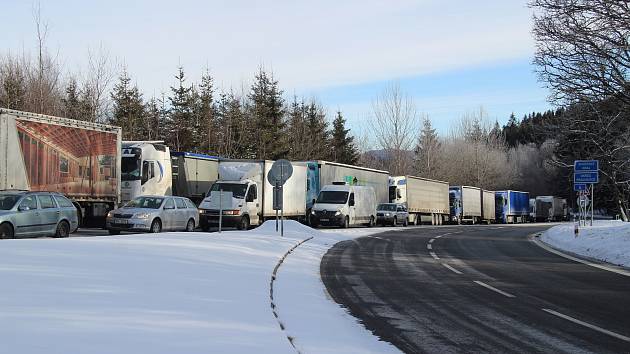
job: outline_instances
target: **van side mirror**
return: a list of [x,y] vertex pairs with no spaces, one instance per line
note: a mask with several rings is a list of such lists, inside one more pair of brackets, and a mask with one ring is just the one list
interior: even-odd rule
[[350,208],[351,207],[355,206],[355,200],[353,199],[351,199],[348,204],[349,204]]
[[402,195],[400,189],[396,189],[396,194],[398,199],[402,198]]
[[246,202],[254,202],[254,197],[253,193],[248,193],[247,197],[246,198]]

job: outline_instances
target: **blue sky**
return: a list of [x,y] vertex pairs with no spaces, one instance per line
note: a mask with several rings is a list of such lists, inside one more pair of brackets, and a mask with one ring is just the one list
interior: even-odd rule
[[[431,0],[324,0],[314,1],[276,0],[269,2],[246,0],[111,0],[104,2],[69,0],[41,1],[42,16],[49,24],[48,49],[57,56],[66,73],[86,73],[88,52],[103,48],[118,66],[124,64],[147,97],[169,89],[178,66],[183,64],[191,82],[198,80],[204,67],[208,66],[219,87],[239,91],[249,85],[254,74],[261,65],[272,71],[289,99],[293,94],[314,97],[329,108],[331,115],[338,109],[344,112],[352,129],[361,134],[367,133],[365,120],[371,113],[371,102],[388,84],[397,83],[416,101],[418,111],[427,113],[441,133],[447,133],[449,125],[466,113],[483,106],[489,118],[504,123],[513,110],[520,118],[524,113],[551,108],[546,102],[548,93],[537,81],[530,64],[534,49],[531,33],[531,11],[524,0],[445,1]],[[34,53],[35,37],[31,1],[5,0],[0,18],[5,32],[0,38],[0,53]]]

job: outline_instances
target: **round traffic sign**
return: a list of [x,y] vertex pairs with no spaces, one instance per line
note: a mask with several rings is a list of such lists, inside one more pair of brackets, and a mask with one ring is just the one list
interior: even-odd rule
[[270,184],[274,185],[278,183],[282,185],[291,177],[293,172],[293,167],[289,160],[281,159],[274,162],[271,169],[268,173],[267,178]]

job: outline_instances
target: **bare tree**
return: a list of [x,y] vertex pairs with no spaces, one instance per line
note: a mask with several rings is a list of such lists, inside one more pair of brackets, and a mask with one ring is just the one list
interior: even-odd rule
[[570,103],[587,99],[596,101],[604,98],[617,96],[625,102],[630,103],[630,86],[628,80],[630,65],[630,6],[628,1],[596,0],[532,0],[529,5],[534,9],[534,22],[533,33],[536,40],[536,52],[534,60],[539,75],[552,89],[552,99],[560,103]]
[[101,44],[96,50],[88,49],[88,69],[83,86],[84,93],[87,93],[86,98],[90,109],[89,114],[86,120],[93,122],[106,122],[109,105],[108,94],[113,79],[116,73],[114,64],[110,58],[109,51]]
[[375,99],[372,104],[373,112],[370,121],[370,125],[379,147],[384,150],[389,160],[388,170],[394,175],[408,174],[412,167],[412,151],[414,139],[417,135],[418,127],[418,119],[415,105],[411,97],[403,93],[398,85],[392,85],[384,90],[382,94]]

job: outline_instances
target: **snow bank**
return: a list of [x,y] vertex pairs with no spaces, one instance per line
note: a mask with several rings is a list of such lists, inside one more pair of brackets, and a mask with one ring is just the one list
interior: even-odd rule
[[[320,232],[296,223],[286,221],[284,239],[275,233],[275,222],[268,222],[254,231],[214,233],[171,233],[59,239],[4,240],[0,244],[0,341],[1,353],[249,353],[259,351],[273,353],[295,353],[286,336],[293,335],[298,348],[306,352],[387,352],[393,350],[391,346],[381,343],[328,297],[319,276],[319,260],[328,248],[338,241],[354,236]],[[285,321],[286,332],[281,329],[270,308],[269,288],[272,271],[282,256],[292,247],[311,236],[315,237],[296,249],[279,269],[278,286],[275,291],[281,321]]]
[[607,262],[612,264],[630,267],[630,223],[626,223],[619,221],[595,221],[593,227],[588,226],[580,228],[578,237],[574,237],[574,224],[566,224],[553,227],[544,233],[540,239],[546,243],[556,248],[572,253]]

